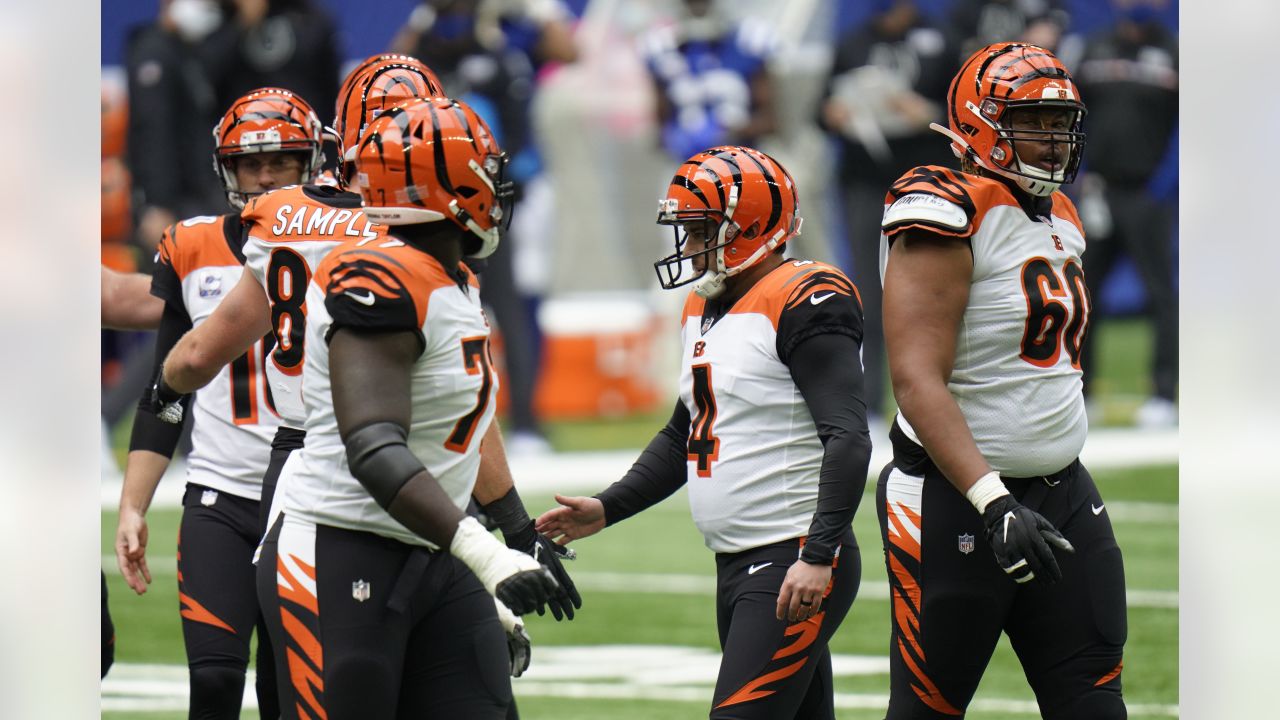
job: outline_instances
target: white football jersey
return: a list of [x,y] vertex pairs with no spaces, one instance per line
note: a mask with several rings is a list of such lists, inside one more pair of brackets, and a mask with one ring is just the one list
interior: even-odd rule
[[476,278],[463,265],[450,274],[430,255],[387,236],[370,241],[345,243],[322,262],[308,289],[308,347],[303,386],[308,410],[305,447],[291,455],[281,477],[282,510],[286,515],[319,524],[377,533],[409,544],[433,546],[388,515],[351,474],[333,410],[329,369],[328,337],[339,327],[412,331],[419,333],[424,347],[412,370],[413,415],[408,435],[408,446],[460,509],[465,509],[475,484],[480,462],[479,445],[494,417],[498,384],[489,349],[489,326],[481,306]]
[[302,428],[307,417],[302,397],[303,367],[306,351],[307,304],[305,295],[308,284],[323,257],[339,243],[349,239],[377,237],[376,226],[365,218],[358,195],[327,186],[304,185],[287,187],[252,198],[241,215],[249,234],[245,246],[246,266],[264,287],[270,304],[275,341],[266,370],[275,410],[287,427]]
[[[1080,349],[1087,328],[1090,308],[1082,267],[1085,239],[1074,205],[1062,192],[1055,192],[1045,206],[1049,214],[1031,218],[1019,205],[1009,189],[1000,181],[928,165],[911,170],[896,183],[887,195],[880,249],[882,280],[887,266],[890,238],[910,227],[969,240],[974,260],[969,299],[958,333],[955,364],[948,387],[959,406],[982,454],[994,470],[1011,477],[1035,476],[1059,471],[1078,457],[1088,431],[1083,397]],[[899,412],[898,421],[908,436],[918,443],[915,432]]]
[[[691,292],[683,312],[680,398],[690,413],[691,423],[688,444],[688,488],[692,517],[713,552],[736,552],[806,535],[817,506],[819,474],[824,452],[810,412],[785,363],[796,343],[823,327],[836,327],[862,339],[860,300],[852,283],[837,268],[810,260],[789,260],[759,281],[721,317],[704,316],[708,303]],[[855,354],[848,362],[861,362]]]
[[[187,481],[251,500],[260,500],[262,481],[269,459],[271,440],[280,421],[268,408],[263,367],[266,357],[261,339],[244,354],[218,372],[213,380],[195,393],[192,406],[192,450],[187,459]],[[202,324],[239,280],[243,271],[240,217],[233,215],[190,217],[166,230],[158,250],[158,265],[153,278],[153,292],[172,305],[185,309],[195,328]]]

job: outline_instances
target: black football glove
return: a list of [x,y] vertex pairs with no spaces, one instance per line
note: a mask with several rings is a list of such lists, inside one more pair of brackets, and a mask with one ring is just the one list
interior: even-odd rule
[[163,364],[150,390],[150,398],[149,407],[158,419],[164,422],[177,425],[182,424],[184,416],[183,400],[188,397],[175,391],[164,381]]
[[1070,542],[1044,517],[1021,504],[1010,495],[1003,495],[990,502],[983,513],[987,539],[1001,568],[1018,583],[1037,581],[1045,584],[1056,583],[1063,576],[1049,544],[1067,552],[1075,552]]
[[536,609],[541,614],[546,603],[557,594],[559,588],[551,572],[544,567],[539,567],[535,569],[520,571],[497,583],[494,596],[517,615],[524,615]]
[[[547,602],[556,621],[574,619],[574,610],[582,607],[581,597],[568,573],[562,565],[562,560],[574,560],[577,553],[552,541],[543,534],[537,533],[516,491],[513,487],[505,496],[479,508],[502,529],[504,539],[508,547],[531,556],[546,568],[558,582],[559,589]],[[540,616],[546,611],[541,606],[536,610]]]

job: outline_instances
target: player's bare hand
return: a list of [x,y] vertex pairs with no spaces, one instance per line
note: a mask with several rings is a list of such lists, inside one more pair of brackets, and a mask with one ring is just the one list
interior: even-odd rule
[[146,547],[148,540],[148,527],[144,516],[135,510],[122,510],[116,534],[115,547],[118,565],[127,584],[139,595],[144,594],[152,580],[146,560]]
[[789,569],[780,589],[776,610],[776,617],[780,620],[795,622],[807,620],[820,612],[824,596],[831,582],[832,569],[830,565],[812,564],[798,559]]
[[603,505],[598,498],[556,495],[555,499],[561,506],[547,511],[538,517],[535,523],[536,530],[561,545],[597,533],[605,527],[605,517]]

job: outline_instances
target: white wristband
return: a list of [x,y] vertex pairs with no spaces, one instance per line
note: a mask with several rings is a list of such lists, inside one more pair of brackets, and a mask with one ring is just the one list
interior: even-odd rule
[[979,514],[984,513],[988,504],[998,498],[1009,494],[1008,490],[1001,480],[997,472],[991,471],[980,478],[965,492],[965,496],[977,510]]
[[473,571],[490,594],[495,594],[498,583],[519,572],[538,569],[541,565],[529,555],[508,548],[474,518],[467,515],[458,525],[449,550]]

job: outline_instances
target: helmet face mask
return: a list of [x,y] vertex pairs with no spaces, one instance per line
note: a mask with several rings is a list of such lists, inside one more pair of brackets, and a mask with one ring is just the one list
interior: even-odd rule
[[[967,60],[953,80],[949,92],[949,127],[930,126],[952,140],[952,152],[982,169],[1015,182],[1024,191],[1035,196],[1047,196],[1074,179],[1081,161],[1086,138],[1081,126],[1086,111],[1070,73],[1052,53],[1035,45],[1005,42],[979,49]],[[1033,123],[1015,122],[1015,118],[1037,120]]]
[[214,169],[222,181],[229,202],[235,209],[242,209],[250,197],[261,193],[242,190],[236,170],[237,161],[249,155],[269,153],[299,155],[301,162],[301,182],[312,182],[319,173],[324,160],[321,144],[323,128],[315,112],[306,101],[287,90],[276,88],[262,88],[250,92],[237,100],[213,129],[215,148],[213,155]]
[[675,252],[653,263],[661,286],[670,289],[695,282],[694,291],[706,299],[714,298],[723,293],[727,279],[748,270],[800,232],[801,219],[798,215],[798,194],[791,176],[776,160],[754,149],[734,146],[721,146],[694,155],[680,167],[659,205],[658,224],[673,226]]

